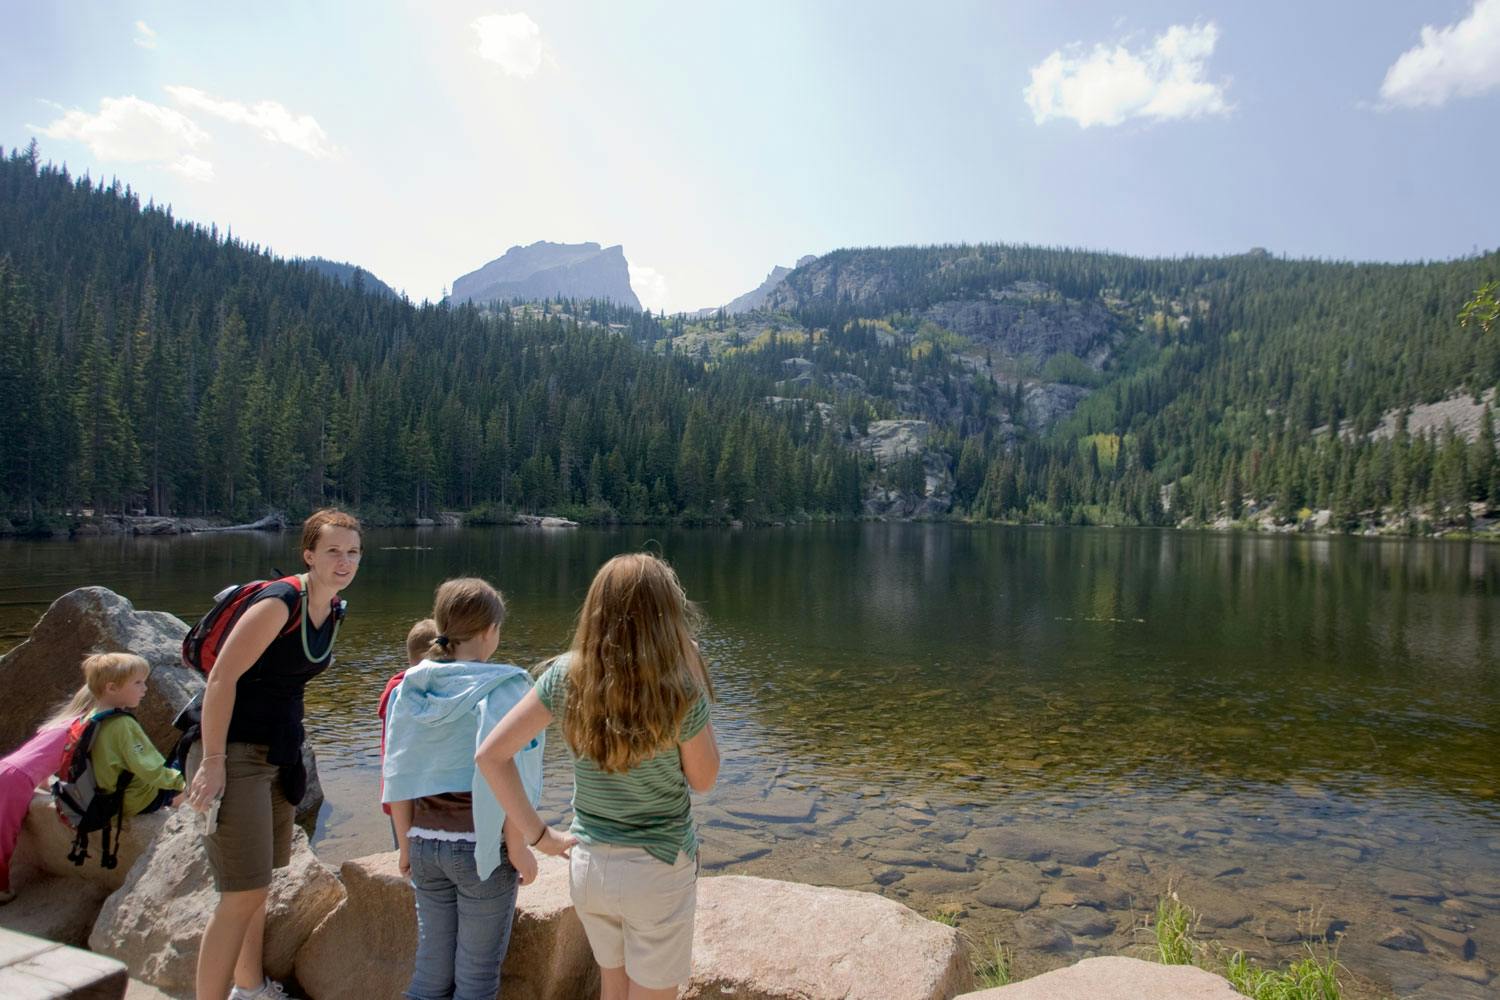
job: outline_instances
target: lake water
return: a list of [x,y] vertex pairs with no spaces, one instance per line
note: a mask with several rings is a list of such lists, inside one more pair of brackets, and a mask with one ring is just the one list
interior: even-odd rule
[[[388,674],[404,666],[403,637],[444,577],[473,572],[498,584],[511,607],[499,657],[528,665],[567,646],[574,614],[596,567],[612,554],[646,547],[667,555],[707,618],[702,640],[720,695],[714,715],[725,757],[719,788],[698,802],[707,869],[876,891],[956,922],[981,946],[997,940],[1013,949],[1022,975],[1095,954],[1134,953],[1150,938],[1140,929],[1160,894],[1172,891],[1201,914],[1200,937],[1274,961],[1336,938],[1356,996],[1494,997],[1500,930],[1500,545],[1128,531],[865,524],[745,530],[439,529],[370,532],[335,664],[310,690],[309,720],[328,796],[316,848],[331,862],[390,848],[390,834],[378,810],[375,701]],[[291,534],[0,544],[0,645],[20,640],[51,599],[75,585],[104,584],[144,607],[195,618],[224,584],[297,568]],[[565,815],[570,779],[555,733],[548,766],[547,811]]]

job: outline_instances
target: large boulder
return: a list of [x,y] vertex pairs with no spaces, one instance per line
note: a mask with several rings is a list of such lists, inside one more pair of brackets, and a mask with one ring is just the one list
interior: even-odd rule
[[17,846],[12,866],[33,868],[47,875],[77,880],[103,888],[106,895],[120,888],[138,859],[144,855],[170,816],[169,810],[126,819],[117,849],[117,867],[105,870],[100,863],[101,837],[96,833],[90,835],[89,856],[81,867],[67,860],[75,834],[59,818],[50,792],[39,790],[34,793]]
[[[170,992],[192,992],[199,942],[217,901],[202,835],[201,817],[190,810],[172,814],[146,854],[133,866],[122,887],[107,898],[87,942],[92,950],[117,957],[128,965],[131,976]],[[344,890],[334,873],[315,858],[301,829],[294,829],[291,866],[275,872],[270,893],[264,951],[265,971],[274,978],[287,978],[293,971],[295,955],[315,929],[344,899]]]
[[81,663],[91,653],[128,651],[144,657],[153,667],[148,694],[135,713],[155,745],[169,751],[179,735],[170,723],[177,713],[203,685],[202,677],[180,664],[181,641],[189,626],[168,612],[137,611],[129,600],[101,586],[75,589],[56,599],[32,630],[30,637],[0,659],[0,685],[8,692],[24,692],[24,696],[7,698],[0,702],[0,752],[7,752],[27,740],[57,704],[69,698],[83,683]]
[[1114,956],[1087,959],[1069,967],[1044,974],[1015,984],[965,994],[958,1000],[1143,1000],[1245,1000],[1223,977],[1192,966],[1168,966],[1125,957]]
[[[902,905],[875,895],[753,878],[725,876],[699,880],[692,977],[680,994],[685,998],[735,998],[739,1000],[826,1000],[853,998],[904,1000],[943,1000],[973,985],[964,945],[955,929],[928,921]],[[341,873],[347,894],[344,903],[318,927],[296,958],[296,980],[315,1000],[397,1000],[408,982],[417,940],[411,885],[397,872],[395,852],[345,862]],[[501,972],[505,1000],[569,1000],[598,993],[597,966],[570,901],[567,863],[541,857],[537,882],[520,890],[510,946]]]
[[692,976],[680,996],[697,1000],[732,997],[741,1000],[944,1000],[974,984],[966,949],[957,929],[930,921],[897,902],[869,893],[740,876],[719,876],[699,881]]
[[[416,921],[412,887],[397,871],[397,853],[391,852],[345,862],[340,872],[346,892],[345,901],[320,925],[296,956],[296,979],[306,992],[319,1000],[399,1000],[410,978],[416,946]],[[581,925],[572,910],[568,885],[568,865],[563,859],[539,858],[538,881],[519,890],[511,940],[501,973],[505,1000],[570,1000],[598,993],[598,972]]]

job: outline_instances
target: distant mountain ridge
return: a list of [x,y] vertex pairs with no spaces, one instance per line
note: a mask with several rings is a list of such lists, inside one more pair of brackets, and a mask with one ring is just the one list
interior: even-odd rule
[[643,307],[630,284],[628,263],[620,245],[603,248],[598,243],[564,244],[539,241],[528,246],[513,246],[501,257],[455,279],[450,297],[452,303],[474,302],[482,304],[505,300],[536,300],[561,296],[578,299],[603,299],[638,310]]
[[348,287],[354,287],[357,279],[365,290],[386,297],[395,299],[400,297],[396,291],[365,269],[351,263],[334,261],[316,256],[305,258],[299,258],[295,262],[315,272],[335,280]]
[[797,260],[796,264],[791,268],[776,264],[760,286],[737,297],[721,307],[712,307],[699,310],[694,315],[699,317],[712,315],[722,309],[727,315],[737,315],[747,313],[764,307],[772,294],[795,269],[814,262],[818,259],[816,255],[805,255]]

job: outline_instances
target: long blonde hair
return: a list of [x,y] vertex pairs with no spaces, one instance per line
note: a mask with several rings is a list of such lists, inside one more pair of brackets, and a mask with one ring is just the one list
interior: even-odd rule
[[90,687],[86,684],[79,687],[73,695],[57,704],[44,722],[38,727],[38,731],[69,725],[84,715],[92,712],[96,706],[96,700]]
[[714,694],[693,635],[697,615],[669,564],[647,553],[616,556],[597,572],[581,608],[569,658],[566,701],[561,723],[563,735],[575,754],[590,759],[604,772],[625,772],[676,741],[682,720],[701,693]]
[[492,625],[499,627],[503,625],[506,613],[503,597],[491,584],[481,578],[455,578],[443,582],[436,591],[432,619],[435,625],[435,634],[427,648],[426,659],[437,661],[453,660],[452,647],[479,635]]

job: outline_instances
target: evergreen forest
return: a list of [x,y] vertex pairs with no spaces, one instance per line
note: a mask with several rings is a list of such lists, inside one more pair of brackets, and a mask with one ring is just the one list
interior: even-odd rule
[[[0,153],[0,391],[11,407],[0,443],[0,513],[19,530],[52,531],[91,513],[241,518],[341,504],[380,524],[458,511],[479,522],[547,512],[587,519],[710,522],[862,517],[875,496],[935,497],[926,514],[1040,523],[1203,524],[1259,513],[1292,525],[1323,509],[1333,530],[1462,528],[1500,507],[1500,472],[1489,402],[1500,379],[1500,335],[1489,312],[1500,253],[1436,263],[1366,264],[1279,259],[1267,254],[1151,260],[1086,251],[993,245],[836,251],[790,274],[764,311],[747,316],[662,317],[596,301],[453,307],[381,295],[171,214],[116,180],[97,181],[40,161],[35,147]],[[1408,427],[1410,407],[1461,397],[1484,405],[1477,429]],[[878,459],[868,446],[873,424],[920,419],[932,430],[919,450]],[[1006,309],[1016,335],[997,337],[958,328],[973,311]]]

